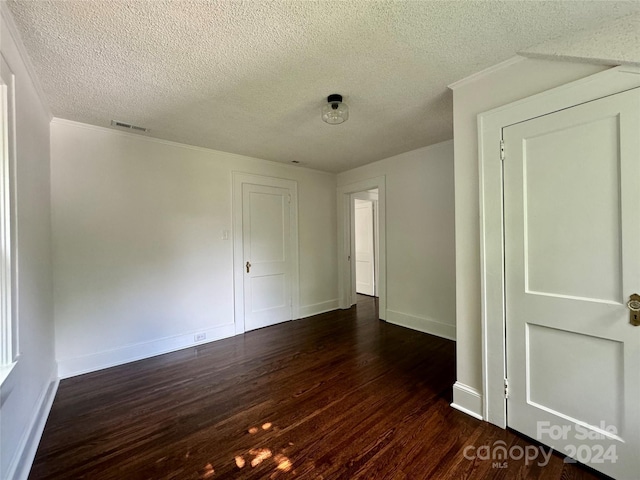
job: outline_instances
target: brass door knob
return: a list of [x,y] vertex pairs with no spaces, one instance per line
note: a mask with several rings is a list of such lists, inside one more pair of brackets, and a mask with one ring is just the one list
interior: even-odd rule
[[630,323],[635,326],[640,326],[640,295],[636,294],[632,294],[628,302],[627,301],[627,306],[630,312]]

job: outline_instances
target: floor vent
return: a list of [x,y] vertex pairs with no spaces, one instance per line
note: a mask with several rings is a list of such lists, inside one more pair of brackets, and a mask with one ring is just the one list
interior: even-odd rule
[[112,120],[111,121],[111,126],[129,130],[131,130],[144,133],[149,131],[149,129],[147,128],[133,125],[118,121]]

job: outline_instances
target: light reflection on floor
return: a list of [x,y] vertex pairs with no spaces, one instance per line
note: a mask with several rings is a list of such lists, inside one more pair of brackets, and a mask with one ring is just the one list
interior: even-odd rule
[[209,462],[204,468],[204,472],[201,478],[211,478],[214,474],[215,472],[213,467]]
[[[260,446],[248,450],[248,452],[235,456],[234,461],[237,468],[242,469],[246,467],[248,462],[252,469],[267,461],[272,461],[275,466],[274,471],[269,478],[274,479],[281,474],[291,473],[294,476],[296,472],[293,469],[293,465],[291,461],[284,453],[284,449],[279,453],[274,454],[271,448]],[[261,427],[253,426],[246,431],[251,435],[255,435],[259,433],[261,429],[265,431],[272,429],[273,425],[271,422],[265,422]],[[200,479],[205,479],[212,478],[215,472],[211,462],[204,466]],[[189,458],[190,452],[186,453],[185,458]],[[293,443],[289,442],[288,446],[293,446]]]

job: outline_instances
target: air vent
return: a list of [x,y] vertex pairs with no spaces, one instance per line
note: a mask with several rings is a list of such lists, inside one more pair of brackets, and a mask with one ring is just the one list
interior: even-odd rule
[[111,126],[134,131],[145,133],[149,131],[149,129],[142,127],[133,125],[118,121],[112,120],[111,121]]

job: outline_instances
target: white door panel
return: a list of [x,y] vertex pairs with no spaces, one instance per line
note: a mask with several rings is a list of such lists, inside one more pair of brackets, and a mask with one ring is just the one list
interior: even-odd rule
[[[507,334],[507,375],[509,380],[508,425],[615,478],[633,478],[640,469],[640,372],[640,328],[630,325],[626,302],[631,294],[640,292],[640,91],[633,90],[503,128],[506,157],[504,164],[505,244]],[[560,436],[549,430],[555,426],[565,431]]]
[[356,292],[372,296],[375,296],[375,263],[373,201],[355,199],[354,217],[355,229],[355,249],[356,271]]
[[290,198],[288,189],[262,185],[243,184],[243,252],[245,265],[244,278],[244,301],[245,329],[250,330],[282,322],[291,319],[291,275]]

